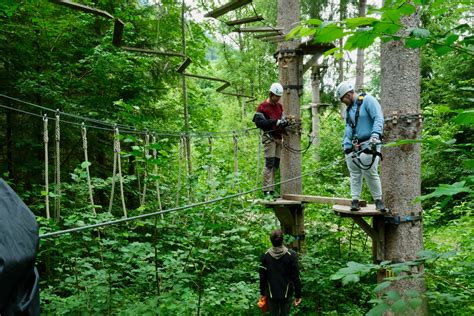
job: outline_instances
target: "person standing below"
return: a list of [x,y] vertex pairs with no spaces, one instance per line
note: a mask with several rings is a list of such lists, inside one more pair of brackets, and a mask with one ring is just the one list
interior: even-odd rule
[[345,131],[343,139],[343,146],[346,163],[350,173],[350,182],[352,199],[351,206],[351,211],[360,211],[359,200],[362,188],[362,176],[366,180],[378,211],[384,212],[385,208],[382,199],[382,192],[381,183],[377,168],[380,158],[381,138],[383,133],[384,119],[381,107],[377,100],[373,96],[363,93],[357,94],[352,85],[346,82],[341,82],[336,90],[337,98],[347,106]]
[[260,292],[261,298],[267,299],[269,307],[270,315],[282,316],[289,315],[291,307],[292,298],[294,293],[294,305],[297,306],[301,303],[301,283],[299,275],[298,260],[297,253],[287,248],[283,245],[283,239],[284,235],[281,230],[275,230],[271,232],[270,239],[273,246],[264,253],[261,258],[261,265],[259,269],[260,285]]
[[264,148],[265,165],[263,171],[263,190],[265,196],[275,196],[274,182],[275,180],[275,171],[279,168],[282,145],[282,135],[284,132],[284,128],[289,124],[283,112],[283,108],[279,101],[283,93],[283,86],[279,83],[273,83],[269,90],[269,97],[257,107],[253,120],[258,128],[262,129],[264,131],[262,141]]

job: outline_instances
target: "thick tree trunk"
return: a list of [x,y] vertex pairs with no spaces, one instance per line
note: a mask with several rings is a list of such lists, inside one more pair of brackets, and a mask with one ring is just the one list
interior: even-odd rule
[[[356,66],[356,76],[355,87],[356,91],[363,91],[364,89],[364,49],[357,49]],[[359,4],[358,9],[359,17],[364,17],[366,14],[366,10],[367,0],[359,0]]]
[[[302,69],[303,67],[303,56],[296,51],[300,41],[285,41],[278,44],[278,52],[279,74],[280,82],[286,90],[281,100],[285,112],[287,116],[293,116],[298,119],[300,118],[300,93],[302,93],[303,83]],[[300,20],[300,7],[299,0],[278,0],[278,26],[283,28],[286,35]],[[283,149],[281,157],[281,181],[297,177],[301,175],[301,154],[297,153],[293,153],[287,150]],[[281,185],[281,194],[301,194],[302,190],[301,178]],[[284,136],[284,141],[286,145],[296,150],[300,149],[301,134],[297,131],[289,131],[288,135]]]
[[[406,49],[402,41],[393,41],[381,45],[381,101],[386,121],[384,134],[386,143],[402,139],[417,139],[421,137],[422,126],[420,120],[406,118],[407,115],[420,113],[420,55],[418,50]],[[414,205],[413,201],[421,192],[421,149],[419,144],[408,144],[400,146],[383,148],[384,159],[382,163],[382,182],[385,204],[396,215],[404,216],[413,214],[421,215],[422,210],[419,203]],[[414,259],[417,252],[423,249],[423,226],[421,221],[414,221],[410,222],[403,222],[398,225],[385,225],[385,259],[395,262],[402,262]],[[396,281],[394,288],[402,292],[409,289],[416,290],[421,293],[425,291],[424,279]],[[418,27],[421,18],[416,14],[402,19],[402,23],[409,27]],[[414,315],[426,315],[426,307],[424,303],[419,310],[415,311]],[[393,116],[397,116],[397,120],[392,120]]]

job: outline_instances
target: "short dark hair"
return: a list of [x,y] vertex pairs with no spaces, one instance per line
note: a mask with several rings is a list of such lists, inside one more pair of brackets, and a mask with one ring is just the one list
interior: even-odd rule
[[282,230],[278,229],[280,230],[275,230],[271,232],[270,236],[270,240],[273,246],[276,247],[282,246],[283,242],[283,238],[284,234]]

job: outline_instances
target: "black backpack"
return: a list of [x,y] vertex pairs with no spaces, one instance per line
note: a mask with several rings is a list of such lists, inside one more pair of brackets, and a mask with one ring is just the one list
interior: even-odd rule
[[0,315],[4,316],[17,315],[39,315],[39,275],[35,265],[35,259],[39,241],[38,226],[34,215],[19,197],[3,179],[0,179]]

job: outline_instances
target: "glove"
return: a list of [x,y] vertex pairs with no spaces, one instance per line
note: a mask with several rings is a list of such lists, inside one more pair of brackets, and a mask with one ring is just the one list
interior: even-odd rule
[[371,134],[370,141],[371,144],[377,145],[381,143],[379,135],[374,133],[375,134]]
[[287,126],[288,126],[289,123],[287,119],[283,118],[279,120],[278,119],[276,125],[283,128]]

